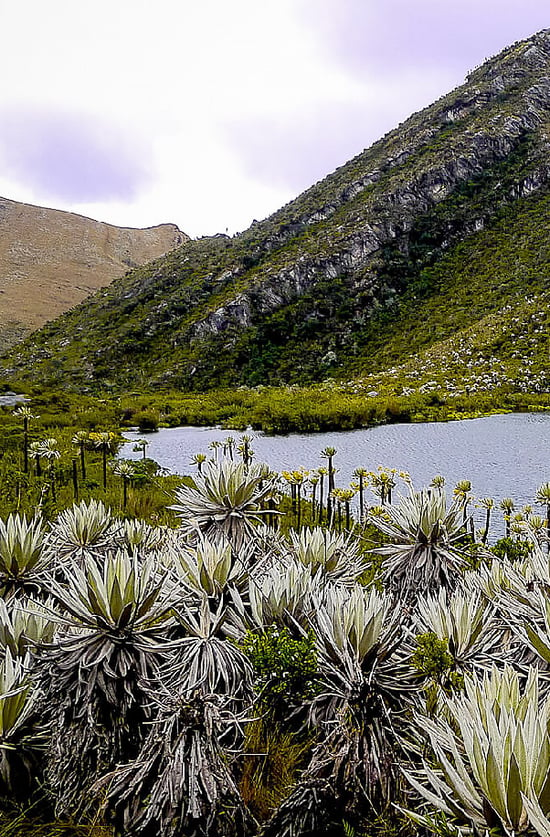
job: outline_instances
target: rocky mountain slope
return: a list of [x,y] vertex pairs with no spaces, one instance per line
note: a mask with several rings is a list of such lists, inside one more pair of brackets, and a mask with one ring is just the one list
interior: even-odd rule
[[[525,366],[523,350],[513,359],[509,341],[528,347],[530,372],[540,377],[549,355],[545,335],[550,269],[550,29],[512,46],[471,73],[464,84],[406,122],[273,215],[233,238],[219,236],[186,243],[153,264],[134,270],[38,333],[4,360],[4,374],[68,383],[80,388],[164,386],[197,390],[219,385],[307,382],[333,377],[369,380],[409,368],[417,387],[455,374],[461,377],[471,360],[462,350],[475,332],[475,351],[491,365],[511,362],[503,375],[509,382]],[[538,324],[524,324],[526,304],[534,306]],[[416,373],[425,368],[428,379]]]
[[23,335],[60,315],[129,270],[163,255],[188,239],[174,224],[165,224],[147,229],[121,228],[71,213],[39,207],[0,198],[0,351],[5,349]]

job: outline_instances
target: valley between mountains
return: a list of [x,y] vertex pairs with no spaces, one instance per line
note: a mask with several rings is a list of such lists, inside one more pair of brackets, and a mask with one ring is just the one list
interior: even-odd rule
[[134,391],[195,392],[262,388],[314,387],[364,398],[421,399],[421,416],[431,405],[459,398],[486,400],[493,406],[545,404],[549,386],[548,362],[550,247],[550,29],[512,46],[473,71],[462,85],[414,116],[271,216],[232,238],[222,235],[191,240],[171,249],[177,231],[168,225],[168,252],[110,282],[3,354],[0,375],[25,387],[37,382],[94,394]]

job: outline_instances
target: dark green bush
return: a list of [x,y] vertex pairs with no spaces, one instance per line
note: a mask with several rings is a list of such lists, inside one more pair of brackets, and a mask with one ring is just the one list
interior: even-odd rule
[[144,433],[149,432],[154,432],[158,430],[159,420],[158,414],[156,414],[150,411],[143,411],[135,416],[135,420],[137,424],[139,431]]
[[251,661],[255,675],[255,685],[264,705],[276,714],[291,706],[296,705],[314,694],[316,689],[317,658],[314,635],[311,631],[305,636],[295,640],[288,628],[280,628],[273,624],[269,629],[262,633],[247,632],[242,644],[242,650]]
[[500,559],[507,559],[511,561],[521,561],[528,557],[532,549],[532,545],[529,541],[521,540],[516,540],[506,537],[498,540],[489,550]]

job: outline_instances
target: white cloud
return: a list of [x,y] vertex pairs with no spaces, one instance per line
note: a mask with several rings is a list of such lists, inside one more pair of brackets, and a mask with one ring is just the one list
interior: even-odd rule
[[[457,81],[455,60],[452,72],[443,67],[436,74],[430,66],[404,76],[396,66],[390,77],[370,66],[357,71],[361,32],[354,33],[354,62],[342,61],[343,32],[332,48],[330,26],[336,0],[200,0],[97,0],[93,3],[78,3],[73,0],[0,0],[0,23],[3,35],[2,61],[11,81],[0,89],[0,132],[3,113],[26,113],[30,127],[32,114],[63,114],[83,149],[86,129],[90,131],[89,154],[100,145],[103,174],[121,178],[124,168],[135,175],[135,188],[124,197],[120,188],[78,192],[78,166],[74,164],[74,188],[69,188],[71,170],[64,171],[63,189],[57,188],[58,206],[119,224],[148,225],[171,220],[193,235],[240,229],[277,208],[324,173],[342,163],[418,107],[423,107]],[[29,167],[13,165],[15,151],[6,147],[7,133],[4,137],[4,165],[0,174],[0,194],[13,199],[49,204],[56,190]],[[360,27],[361,18],[350,14],[345,25]],[[310,18],[297,12],[309,3]],[[345,0],[352,11],[355,0]]]

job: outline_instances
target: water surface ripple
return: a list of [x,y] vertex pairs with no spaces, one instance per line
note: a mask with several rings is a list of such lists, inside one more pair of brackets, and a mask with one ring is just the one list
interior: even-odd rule
[[[279,471],[300,468],[311,470],[327,463],[319,454],[328,445],[337,449],[334,463],[337,468],[336,485],[346,487],[352,479],[352,472],[357,466],[375,471],[378,465],[409,472],[416,487],[426,486],[437,473],[445,476],[450,491],[459,480],[470,479],[475,497],[491,496],[497,501],[508,496],[513,497],[517,507],[533,502],[537,488],[550,479],[548,455],[550,448],[550,413],[514,413],[461,421],[387,425],[351,431],[310,434],[291,434],[284,436],[267,436],[261,433],[252,433],[256,459]],[[212,454],[208,443],[231,436],[238,437],[238,433],[217,428],[182,427],[162,430],[148,436],[147,455],[173,473],[194,474],[197,468],[189,463],[195,453]],[[123,446],[120,456],[139,459],[140,454],[132,451],[132,443]],[[144,436],[129,432],[125,436],[133,441]]]

